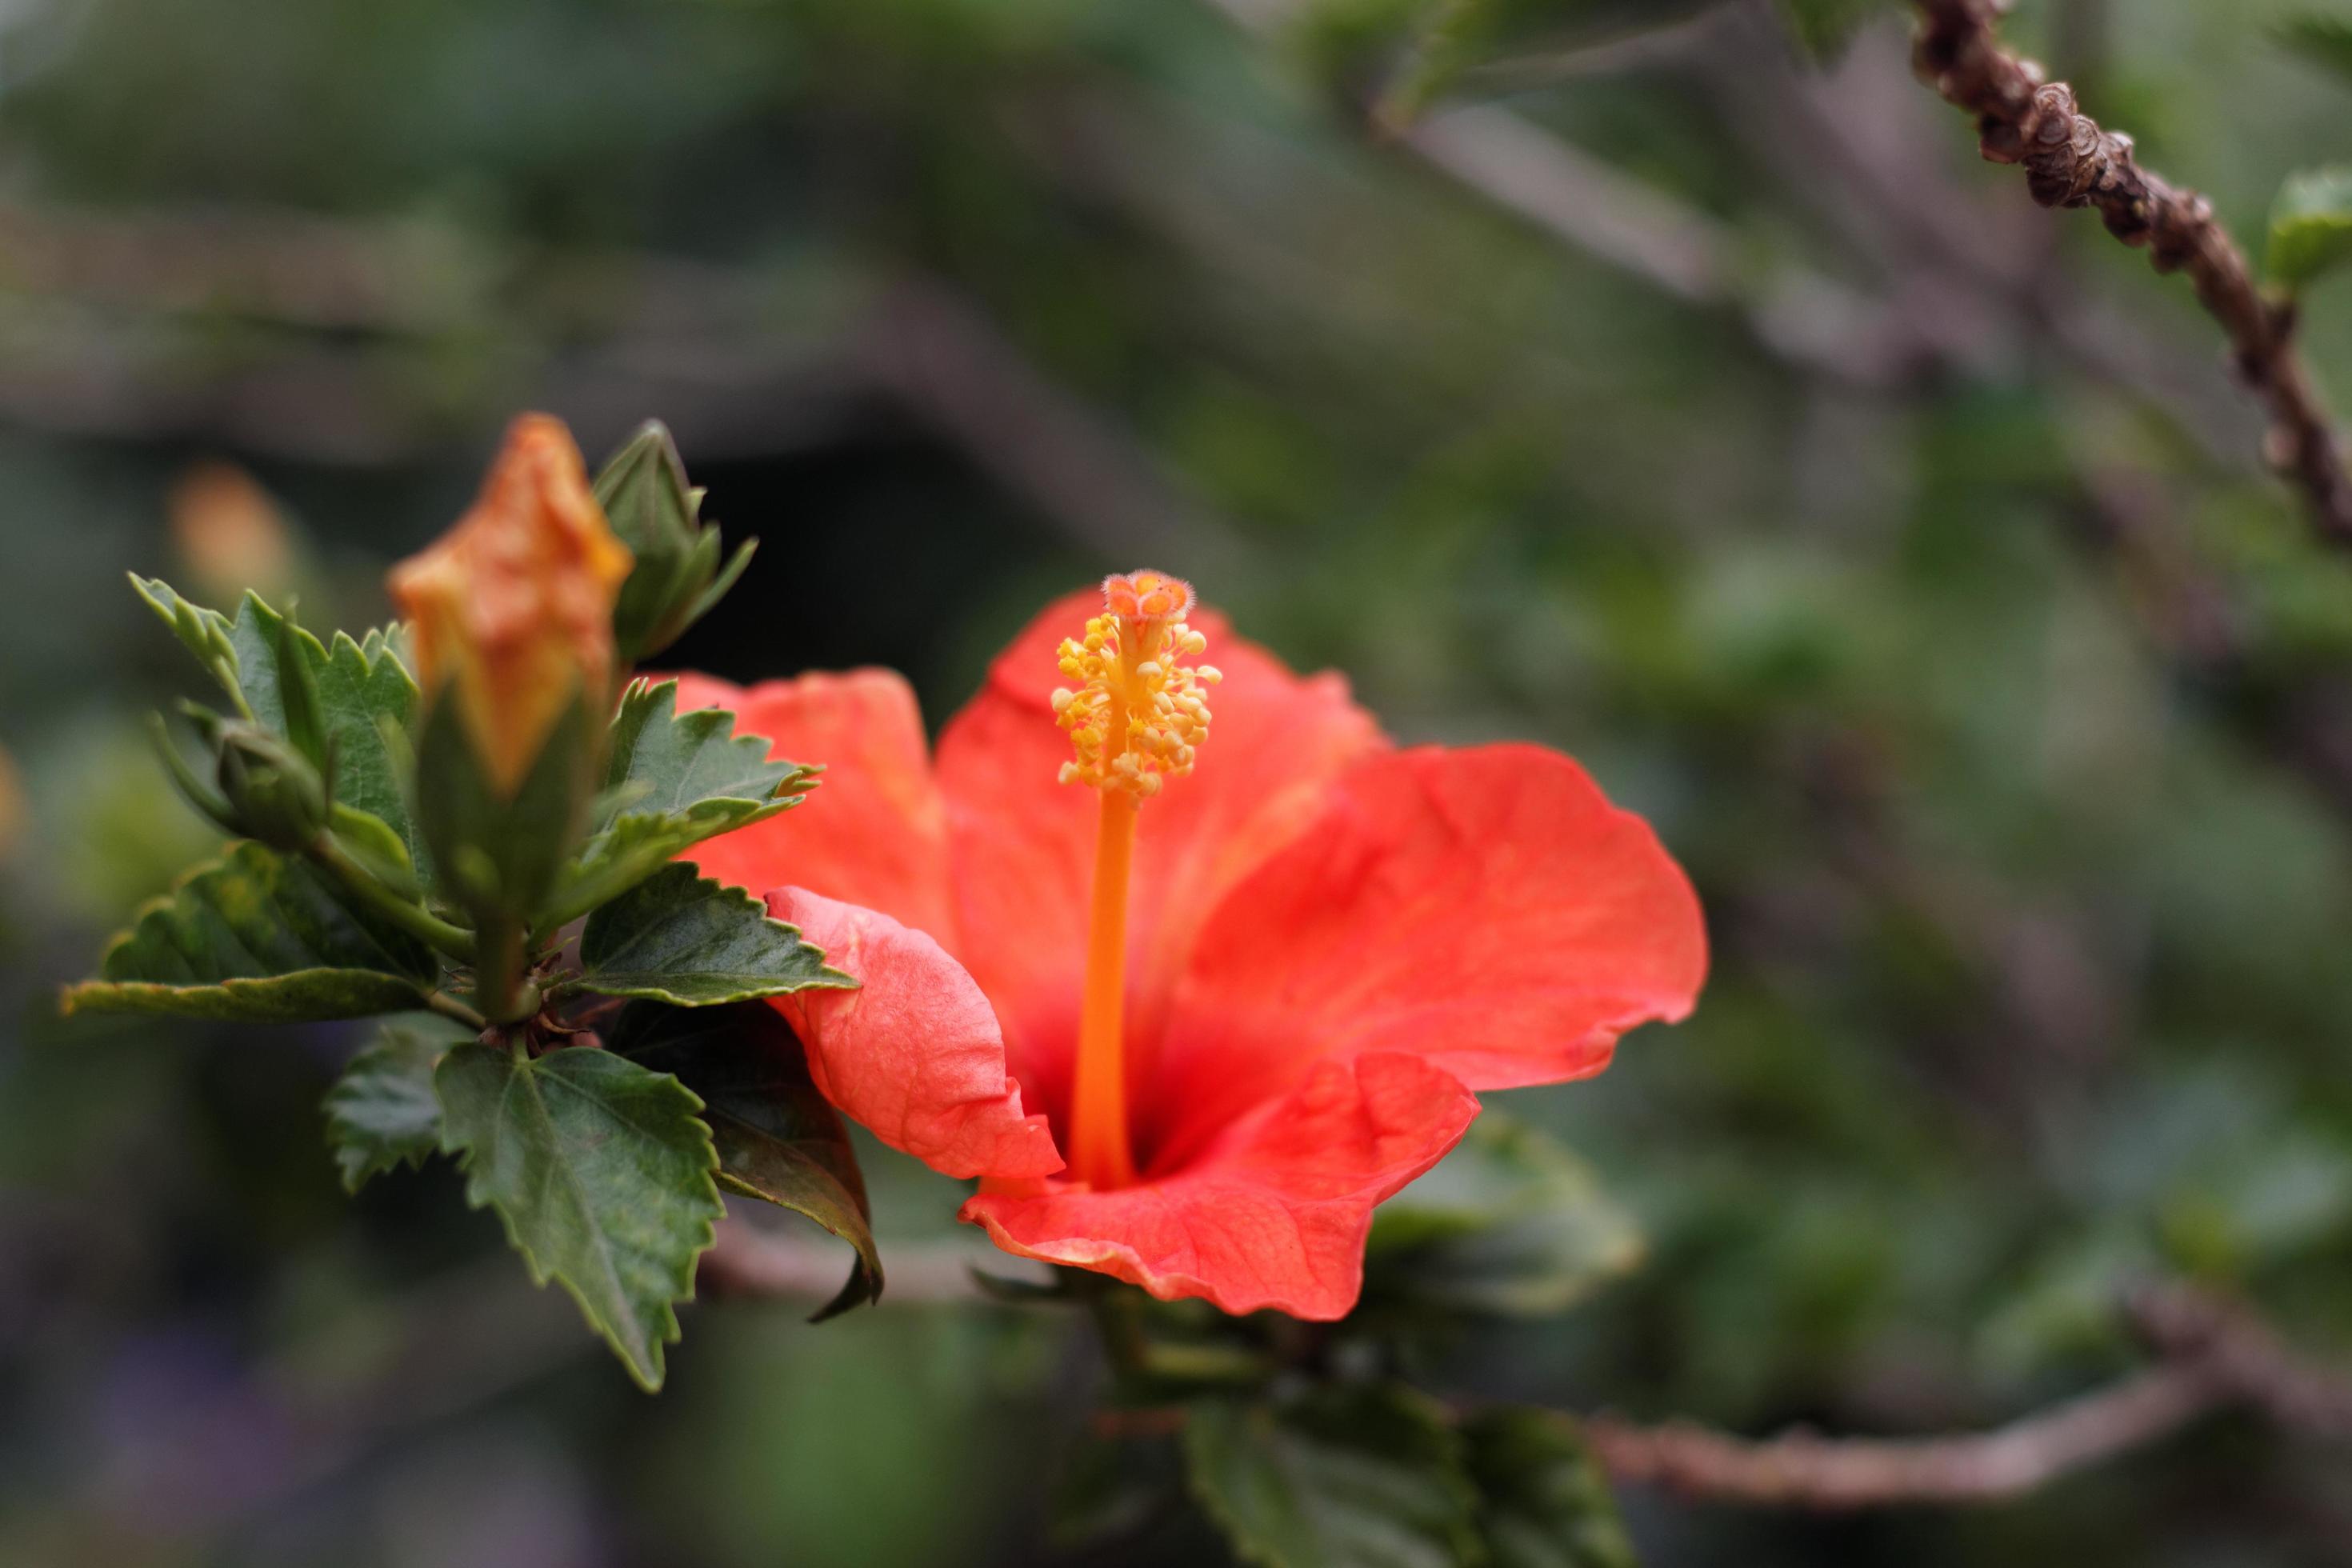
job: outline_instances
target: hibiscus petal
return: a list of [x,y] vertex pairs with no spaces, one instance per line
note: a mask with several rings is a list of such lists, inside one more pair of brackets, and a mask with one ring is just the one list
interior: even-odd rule
[[933,938],[880,913],[790,887],[768,894],[769,911],[824,950],[828,963],[861,982],[858,990],[811,990],[772,999],[805,1045],[813,1079],[832,1104],[887,1143],[953,1177],[1035,1178],[1063,1168],[1045,1117],[1024,1113],[1020,1087],[1007,1073],[1002,1036],[987,998]]
[[1021,1191],[987,1187],[963,1205],[961,1219],[984,1226],[999,1247],[1020,1256],[1095,1269],[1140,1286],[1162,1300],[1199,1296],[1234,1315],[1269,1307],[1313,1321],[1337,1320],[1352,1309],[1361,1289],[1364,1253],[1373,1206],[1432,1167],[1458,1141],[1477,1112],[1477,1101],[1455,1079],[1414,1056],[1371,1054],[1317,1065],[1283,1101],[1262,1108],[1180,1171],[1126,1188],[1098,1192],[1076,1184],[1047,1181]]
[[1462,750],[1416,749],[1365,763],[1333,790],[1328,813],[1232,891],[1213,919],[1176,994],[1156,1074],[1141,1103],[1160,1112],[1144,1125],[1142,1143],[1156,1158],[1181,1156],[1259,1101],[1281,1093],[1316,1061],[1369,1051],[1412,1051],[1481,1090],[1564,1080],[1601,1071],[1621,1033],[1645,1021],[1679,1019],[1690,1010],[1706,968],[1706,939],[1696,899],[1684,875],[1641,818],[1611,806],[1584,771],[1561,754],[1525,744]]
[[[1083,966],[1097,797],[1090,789],[1054,782],[1072,751],[1051,710],[1058,645],[1102,610],[1100,594],[1089,590],[1053,604],[997,658],[982,690],[941,734],[938,768],[948,798],[960,955],[1001,1009],[1018,1072],[1035,1103],[1065,1104]],[[1148,1056],[1169,995],[1206,918],[1228,889],[1313,820],[1333,779],[1388,744],[1337,675],[1297,676],[1265,649],[1234,636],[1213,610],[1192,616],[1224,679],[1210,692],[1213,729],[1192,775],[1176,781],[1141,807],[1129,923],[1128,1028],[1130,1050]]]
[[693,672],[678,675],[677,710],[724,707],[737,713],[737,733],[766,736],[777,756],[825,766],[819,786],[801,806],[695,847],[688,856],[705,874],[761,894],[788,883],[882,911],[952,946],[954,932],[947,880],[946,814],[930,765],[918,703],[906,680],[891,670],[870,668],[765,682],[746,689]]

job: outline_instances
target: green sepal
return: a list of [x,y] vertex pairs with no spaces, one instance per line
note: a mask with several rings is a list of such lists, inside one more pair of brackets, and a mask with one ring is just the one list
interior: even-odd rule
[[1349,1568],[1376,1563],[1385,1568],[1454,1568],[1479,1561],[1475,1493],[1465,1469],[1462,1445],[1433,1401],[1392,1384],[1319,1387],[1287,1404],[1209,1400],[1189,1405],[1183,1440],[1190,1486],[1244,1561],[1265,1568]]
[[148,721],[151,740],[170,780],[192,807],[227,834],[236,836],[240,830],[230,805],[215,784],[199,778],[172,736],[171,728],[161,713],[152,713]]
[[1561,1311],[1638,1265],[1643,1254],[1643,1237],[1632,1218],[1606,1196],[1590,1167],[1545,1134],[1501,1112],[1487,1110],[1444,1162],[1377,1210],[1367,1252],[1365,1301],[1374,1307],[1411,1306],[1508,1316],[1547,1316]]
[[65,988],[64,1011],[155,1013],[252,1022],[288,1022],[360,1016],[414,1008],[434,990],[438,970],[431,951],[405,933],[344,902],[337,889],[308,864],[247,840],[232,846],[220,859],[198,868],[142,910],[131,929],[116,938],[104,957],[100,979]]
[[443,1116],[442,1148],[461,1161],[470,1205],[494,1208],[535,1285],[557,1279],[575,1300],[591,1327],[605,1338],[642,1388],[657,1391],[664,1378],[664,1346],[680,1338],[674,1304],[691,1296],[696,1259],[710,1244],[723,1209],[715,1178],[719,1163],[699,1099],[671,1075],[653,1072],[607,1050],[569,1047],[534,1059],[509,1048],[468,1043],[449,1049],[435,1072],[435,1088]]
[[1525,1406],[1504,1406],[1479,1412],[1464,1421],[1459,1428],[1468,1473],[1478,1492],[1477,1528],[1489,1568],[1636,1568],[1636,1558],[1624,1531],[1607,1477],[1573,1420],[1559,1413]]
[[2352,259],[2352,168],[2337,167],[2300,172],[2289,176],[2280,190],[2271,216],[2266,272],[2271,283],[2294,292]]
[[474,1037],[466,1031],[436,1015],[385,1021],[377,1037],[353,1058],[323,1102],[329,1139],[346,1191],[356,1194],[370,1177],[406,1165],[417,1169],[441,1147],[442,1114],[434,1086],[435,1068],[447,1050]]
[[673,864],[591,914],[580,942],[581,973],[571,984],[598,994],[665,1002],[679,1007],[707,1006],[782,994],[811,987],[854,988],[852,977],[825,966],[822,950],[801,940],[797,928],[769,917],[762,904],[740,889],[698,876],[691,865]]
[[535,917],[551,898],[558,875],[579,840],[592,791],[593,730],[597,724],[584,692],[565,709],[511,797],[499,791],[476,752],[457,702],[446,700],[428,706],[416,750],[416,800],[420,823],[445,892],[471,917],[477,942],[477,994],[495,1023],[514,997],[527,964]]
[[760,1002],[691,1010],[639,1001],[627,1007],[607,1038],[607,1048],[652,1070],[672,1073],[700,1099],[719,1156],[720,1186],[799,1213],[855,1248],[850,1273],[842,1289],[809,1320],[817,1322],[880,1297],[885,1283],[862,1174],[844,1121],[814,1084],[801,1043],[776,1010]]

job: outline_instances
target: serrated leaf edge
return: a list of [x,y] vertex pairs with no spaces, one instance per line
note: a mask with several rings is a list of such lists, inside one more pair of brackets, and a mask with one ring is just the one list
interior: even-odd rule
[[[859,984],[853,976],[820,963],[818,976],[785,985],[751,989],[717,998],[689,999],[655,986],[616,987],[600,983],[594,972],[583,969],[583,973],[566,981],[568,987],[610,996],[662,1002],[676,1006],[689,1008],[726,1005],[792,994],[807,989],[859,989]],[[744,889],[698,874],[694,880],[695,889],[709,889],[708,898],[723,899],[731,894],[740,901],[738,907],[754,910],[759,920],[790,936],[799,948],[823,960],[824,950],[806,941],[798,927],[768,914],[762,902]]]
[[163,891],[140,903],[128,924],[110,939],[99,961],[102,978],[66,984],[59,988],[60,1014],[70,1016],[84,1005],[82,997],[97,991],[142,991],[189,994],[228,989],[233,986],[274,985],[297,977],[356,973],[383,975],[412,984],[420,1002],[429,994],[439,978],[436,973],[418,979],[397,971],[317,966],[273,976],[246,976],[194,986],[177,986],[157,982],[114,982],[102,979],[103,971],[116,952],[134,940],[141,926],[152,915],[171,907],[184,889],[201,878],[226,868],[244,845],[265,848],[249,839],[232,839],[220,853],[183,870]]
[[[652,1325],[656,1331],[649,1346],[651,1367],[639,1367],[633,1352],[610,1327],[601,1322],[581,1289],[550,1266],[543,1266],[521,1236],[503,1206],[478,1188],[472,1148],[453,1142],[446,1105],[441,1151],[456,1160],[465,1178],[467,1206],[496,1211],[510,1247],[522,1257],[532,1286],[543,1289],[551,1279],[571,1296],[587,1325],[612,1349],[643,1392],[658,1394],[666,1378],[665,1346],[680,1342],[684,1333],[675,1308],[679,1301],[692,1300],[698,1259],[715,1242],[715,1218],[699,1221],[687,1259],[667,1282],[673,1288]],[[705,1102],[672,1073],[648,1073],[652,1077],[670,1080],[694,1105],[689,1120],[699,1131],[699,1145],[707,1157],[701,1184],[712,1208],[723,1214],[724,1204],[716,1176],[719,1163],[715,1142],[704,1116]],[[533,1069],[536,1060],[526,1060],[522,1066]],[[438,1099],[438,1064],[434,1083]]]

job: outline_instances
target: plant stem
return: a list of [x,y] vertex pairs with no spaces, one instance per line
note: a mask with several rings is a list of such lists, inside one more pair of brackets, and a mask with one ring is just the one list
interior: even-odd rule
[[310,853],[373,911],[444,954],[466,962],[475,957],[476,944],[473,933],[435,916],[420,905],[394,894],[365,868],[329,833],[322,832],[310,845]]
[[436,990],[425,997],[425,1004],[429,1009],[480,1031],[488,1027],[488,1020],[476,1009],[445,992]]
[[2228,335],[2239,376],[2269,405],[2272,427],[2266,452],[2274,468],[2301,489],[2320,535],[2334,545],[2352,547],[2352,480],[2337,444],[2334,422],[2295,344],[2295,311],[2265,295],[2244,252],[2215,219],[2209,201],[2155,176],[2137,163],[2129,139],[2104,130],[2082,110],[2066,83],[2043,81],[2040,70],[2001,46],[1995,26],[2006,5],[1998,0],[1914,0],[1922,19],[1915,47],[1915,68],[1948,100],[1976,117],[1985,159],[2024,166],[2032,200],[2044,206],[2096,207],[2111,234],[2126,245],[2147,247],[2158,272],[2185,271],[2200,302]]
[[1115,1374],[1123,1380],[1145,1374],[1150,1350],[1134,1298],[1115,1282],[1089,1272],[1077,1279]]

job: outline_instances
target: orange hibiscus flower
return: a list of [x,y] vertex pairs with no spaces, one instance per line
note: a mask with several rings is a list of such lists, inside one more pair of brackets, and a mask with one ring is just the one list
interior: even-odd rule
[[[702,676],[681,677],[680,706],[726,706],[785,755],[828,763],[821,805],[698,847],[704,872],[760,890],[864,988],[782,997],[824,1092],[887,1142],[982,1187],[961,1211],[1011,1253],[1109,1273],[1166,1299],[1202,1296],[1230,1313],[1270,1308],[1316,1321],[1343,1316],[1358,1299],[1371,1209],[1443,1158],[1478,1112],[1474,1092],[1584,1078],[1602,1070],[1624,1030],[1688,1013],[1706,967],[1704,931],[1693,889],[1643,821],[1613,806],[1569,758],[1532,745],[1394,749],[1334,674],[1301,678],[1195,606],[1182,583],[1141,572],[1053,605],[1004,653],[930,756],[912,692],[894,673],[814,675],[740,689]],[[1197,662],[1213,643],[1222,669]]]

